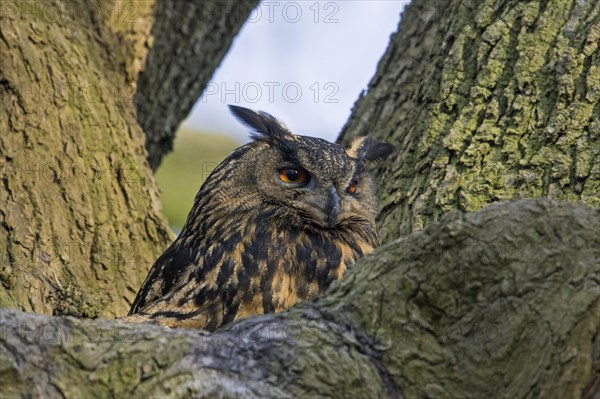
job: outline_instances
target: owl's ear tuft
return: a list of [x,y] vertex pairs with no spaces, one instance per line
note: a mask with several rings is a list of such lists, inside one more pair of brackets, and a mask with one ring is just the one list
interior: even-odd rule
[[366,137],[358,137],[353,140],[350,146],[347,150],[348,155],[354,158],[362,159],[366,161],[375,161],[384,159],[392,153],[395,148],[394,146],[386,142]]
[[379,140],[371,140],[370,144],[363,158],[368,161],[375,161],[382,160],[388,157],[395,150],[395,146],[386,142]]
[[263,111],[256,111],[243,107],[232,105],[228,105],[229,108],[233,115],[244,125],[251,129],[251,138],[255,140],[261,140],[269,142],[279,141],[280,143],[284,141],[292,139],[294,137],[284,125],[273,116]]

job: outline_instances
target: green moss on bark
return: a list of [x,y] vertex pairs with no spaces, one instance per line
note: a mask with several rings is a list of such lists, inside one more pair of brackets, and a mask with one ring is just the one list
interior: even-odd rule
[[[596,2],[552,0],[547,2],[511,0],[501,4],[488,0],[479,2],[453,1],[443,7],[434,2],[417,1],[409,7],[370,85],[367,95],[359,99],[354,112],[361,117],[351,117],[341,136],[342,141],[359,134],[373,134],[400,145],[396,161],[382,165],[379,173],[383,209],[381,217],[382,236],[386,240],[420,229],[450,210],[475,211],[490,203],[513,198],[549,197],[569,201],[582,201],[592,206],[600,206],[600,168],[595,160],[600,156],[598,68],[600,61],[597,49],[600,29],[600,5]],[[416,35],[422,39],[417,52],[405,38]],[[395,113],[384,113],[380,98],[387,99],[384,107],[397,109]],[[401,76],[394,80],[385,76]]]
[[[111,26],[112,19],[103,20],[94,4],[72,1],[64,11],[54,4],[15,3],[15,8],[3,15],[0,67],[3,106],[0,110],[0,179],[1,183],[0,240],[2,244],[1,262],[5,284],[0,284],[0,306],[16,306],[21,309],[42,313],[87,316],[115,316],[124,314],[149,266],[168,243],[171,236],[160,210],[157,190],[147,164],[144,146],[144,135],[136,121],[131,102],[127,97],[127,83],[113,55],[122,43]],[[47,15],[57,11],[56,17],[66,19],[68,23],[58,23]]]

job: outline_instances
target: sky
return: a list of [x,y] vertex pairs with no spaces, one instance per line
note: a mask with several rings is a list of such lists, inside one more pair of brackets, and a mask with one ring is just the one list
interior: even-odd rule
[[268,112],[284,122],[293,133],[324,138],[331,141],[335,140],[349,116],[354,103],[375,73],[378,61],[384,53],[391,34],[397,30],[401,12],[410,1],[391,0],[387,1],[361,0],[339,1],[268,1],[264,0],[250,15],[201,97],[196,103],[187,119],[183,121],[182,127],[206,132],[227,133],[244,142],[248,140],[248,131],[232,117],[227,108],[228,103]]

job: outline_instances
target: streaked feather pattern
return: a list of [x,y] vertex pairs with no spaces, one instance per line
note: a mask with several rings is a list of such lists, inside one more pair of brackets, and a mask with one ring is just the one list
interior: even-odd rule
[[[392,150],[388,143],[379,142],[373,147],[369,140],[347,150],[340,146],[320,139],[294,135],[269,114],[232,106],[233,113],[254,131],[254,141],[235,150],[210,175],[200,189],[180,235],[153,265],[134,302],[129,314],[139,314],[163,325],[213,330],[240,317],[283,310],[302,300],[312,299],[322,292],[359,258],[373,249],[378,243],[375,220],[377,205],[373,182],[366,169],[362,167],[371,146],[375,157],[383,158]],[[342,193],[352,179],[361,181],[356,195],[340,194],[341,211],[334,225],[327,225],[322,214],[328,190]],[[290,186],[277,181],[276,170],[283,165],[301,165],[313,179],[304,187]]]

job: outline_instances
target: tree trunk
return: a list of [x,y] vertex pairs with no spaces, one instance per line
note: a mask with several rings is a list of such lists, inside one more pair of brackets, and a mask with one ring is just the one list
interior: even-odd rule
[[[600,206],[599,71],[600,4],[592,0],[440,2],[417,0],[406,9],[398,34],[394,35],[366,95],[358,101],[341,139],[367,133],[397,143],[397,158],[378,169],[383,201],[381,228],[386,244],[357,263],[324,297],[280,313],[244,319],[213,334],[121,322],[41,316],[4,309],[0,310],[0,396],[95,397],[394,397],[469,398],[492,397],[592,398],[600,389],[600,261],[600,212],[581,203]],[[121,24],[111,13],[118,3],[103,4],[97,13],[78,13],[68,25],[3,12],[2,17],[0,70],[2,175],[0,239],[6,244],[0,270],[0,305],[29,311],[94,316],[123,315],[148,268],[170,237],[158,209],[155,188],[133,102],[111,94],[139,79],[139,93],[161,92],[154,106],[165,106],[158,78],[136,78],[146,65],[164,78],[178,74],[158,63],[167,43],[158,44],[156,62],[148,52],[156,16],[154,2],[140,2],[140,25]],[[158,163],[174,115],[186,107],[175,106],[157,119],[150,149]],[[514,197],[541,197],[580,202],[575,204],[544,199],[485,204]],[[152,96],[140,94],[135,100],[142,121],[155,117],[138,102]],[[173,46],[190,39],[184,31],[166,33]],[[103,255],[114,247],[119,248],[115,256]],[[73,242],[73,255],[63,248]],[[19,13],[30,4],[18,3]]]
[[399,145],[396,161],[382,164],[379,179],[382,190],[381,235],[385,242],[420,229],[453,209],[472,212],[491,202],[524,197],[548,197],[569,201],[581,201],[595,207],[600,206],[600,115],[600,2],[568,0],[529,1],[511,0],[499,2],[495,0],[438,2],[417,0],[406,9],[398,32],[394,35],[365,96],[359,99],[341,137],[345,141],[357,135],[373,134]]
[[334,285],[327,296],[280,313],[245,319],[215,333],[118,322],[49,317],[3,310],[0,314],[1,397],[178,397],[249,397],[416,398],[592,398],[600,383],[599,284],[600,262],[600,211],[584,206],[539,199],[493,204],[474,214],[450,213],[424,230],[382,246],[354,266],[340,283]]
[[193,105],[200,96],[210,78],[229,48],[234,38],[258,0],[220,0],[218,1],[162,1],[157,4],[155,22],[152,28],[153,44],[140,78],[134,100],[137,108],[139,122],[146,133],[146,144],[150,165],[154,171],[158,167],[163,156],[171,151],[176,128],[189,113]]
[[[173,130],[219,63],[250,9],[227,2],[190,6],[185,18],[181,17],[187,2],[153,1],[81,2],[3,2],[0,23],[0,163],[1,168],[0,215],[0,306],[48,314],[67,314],[88,317],[125,315],[149,268],[172,238],[160,208],[156,187],[147,158],[155,166],[170,145]],[[147,130],[150,155],[144,148],[145,136],[137,119],[146,127],[156,123],[157,129]],[[167,97],[178,98],[176,112],[165,104]],[[174,71],[182,71],[180,85],[174,83]],[[182,92],[191,78],[196,81],[186,93]],[[200,56],[205,56],[203,63],[194,61]]]

